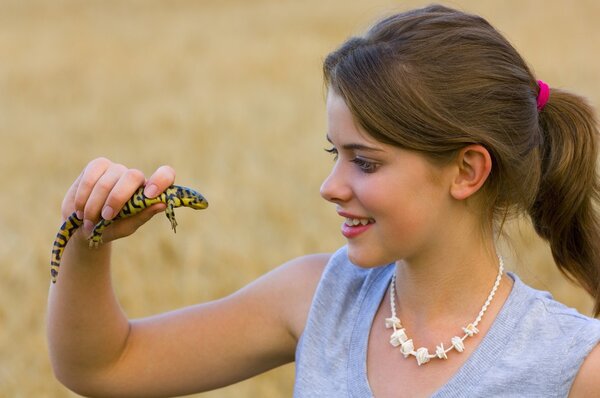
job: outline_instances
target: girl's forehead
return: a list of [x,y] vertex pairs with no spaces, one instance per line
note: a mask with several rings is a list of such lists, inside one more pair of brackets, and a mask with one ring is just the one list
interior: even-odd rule
[[353,141],[362,143],[372,147],[383,148],[384,144],[378,141],[369,134],[357,121],[344,100],[340,95],[329,89],[327,100],[327,105],[328,127],[327,139],[331,142],[338,143],[335,141]]

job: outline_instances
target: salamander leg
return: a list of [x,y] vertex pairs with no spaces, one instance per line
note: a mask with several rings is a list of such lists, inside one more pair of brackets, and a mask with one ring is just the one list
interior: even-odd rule
[[89,246],[92,247],[97,248],[102,242],[102,235],[105,228],[111,224],[112,224],[112,220],[106,220],[102,219],[101,221],[96,224],[94,228],[90,237],[88,238],[89,242]]
[[167,207],[165,212],[167,217],[171,224],[173,231],[176,232],[176,226],[178,225],[176,219],[175,220],[174,205],[174,201],[172,197],[169,197],[167,201]]

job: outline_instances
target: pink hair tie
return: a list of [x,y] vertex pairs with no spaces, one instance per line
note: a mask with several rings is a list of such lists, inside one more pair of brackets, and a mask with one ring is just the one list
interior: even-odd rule
[[544,82],[542,80],[538,80],[537,82],[539,87],[539,90],[537,98],[537,110],[540,111],[544,108],[548,101],[550,93],[550,89],[548,85]]

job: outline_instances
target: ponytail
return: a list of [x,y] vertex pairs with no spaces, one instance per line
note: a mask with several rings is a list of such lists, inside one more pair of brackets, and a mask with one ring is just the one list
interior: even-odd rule
[[538,194],[529,212],[536,231],[540,236],[549,242],[553,257],[560,271],[571,280],[579,283],[594,299],[594,316],[600,315],[600,186],[597,167],[599,138],[598,126],[592,108],[583,98],[557,89],[552,89],[549,101],[539,114],[541,133],[542,176]]

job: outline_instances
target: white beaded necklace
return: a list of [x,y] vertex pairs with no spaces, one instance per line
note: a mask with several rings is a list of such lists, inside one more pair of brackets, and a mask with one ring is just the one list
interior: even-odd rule
[[395,297],[396,295],[395,290],[396,274],[394,273],[389,287],[390,293],[391,317],[385,319],[385,324],[386,328],[392,328],[393,332],[390,337],[390,344],[395,347],[400,346],[401,352],[406,359],[409,355],[415,356],[418,366],[425,364],[434,358],[447,359],[447,353],[454,349],[459,352],[464,352],[464,341],[467,337],[471,337],[479,332],[477,327],[493,298],[499,286],[504,268],[503,260],[499,255],[499,271],[492,289],[480,311],[477,317],[473,322],[462,328],[465,334],[461,337],[455,335],[451,340],[451,347],[445,348],[442,342],[436,348],[435,354],[429,354],[428,348],[420,347],[415,352],[413,340],[407,337],[405,328],[402,327],[400,319],[396,315]]

